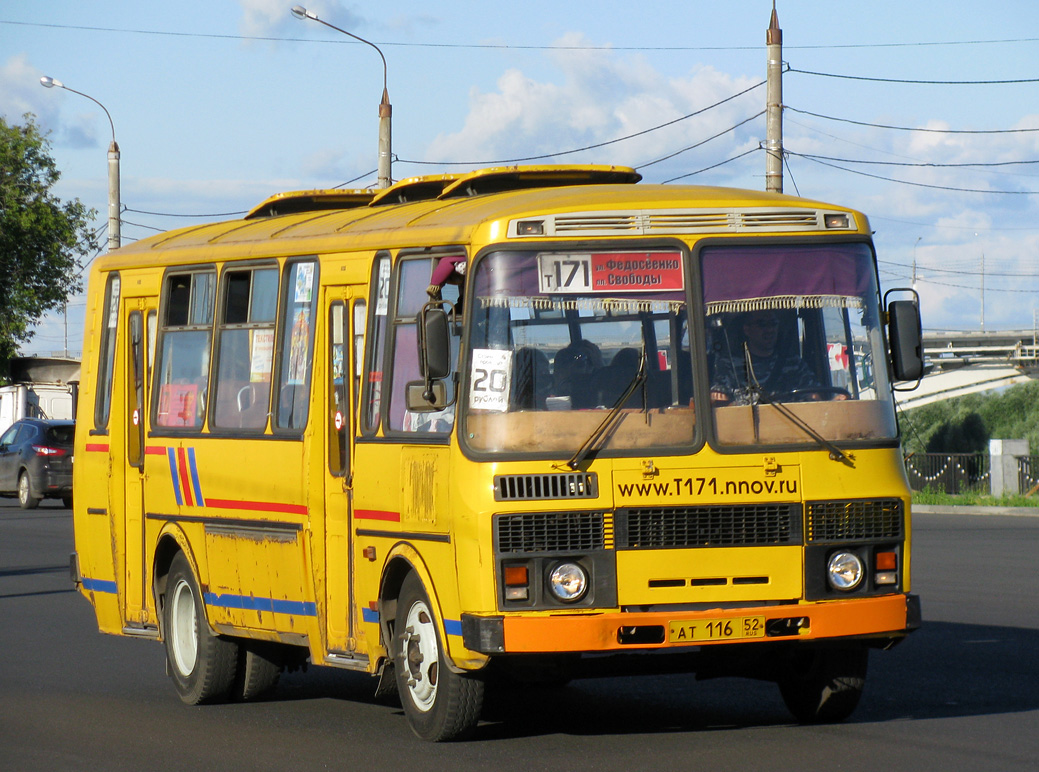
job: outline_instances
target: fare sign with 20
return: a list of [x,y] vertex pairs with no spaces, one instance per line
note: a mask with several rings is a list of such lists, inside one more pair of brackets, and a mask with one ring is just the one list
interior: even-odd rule
[[681,254],[677,252],[612,252],[608,253],[581,253],[571,254],[545,253],[538,256],[540,293],[563,294],[643,291],[650,290],[682,290],[684,285]]

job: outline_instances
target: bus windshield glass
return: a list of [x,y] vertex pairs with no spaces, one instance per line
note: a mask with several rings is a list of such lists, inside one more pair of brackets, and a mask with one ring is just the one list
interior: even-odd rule
[[811,443],[813,431],[828,441],[890,440],[897,435],[879,316],[879,301],[870,248],[861,244],[828,244],[804,246],[765,245],[705,247],[701,254],[710,394],[717,440],[722,445],[777,445]]
[[582,446],[612,412],[609,430],[597,441],[596,451],[689,446],[694,440],[693,381],[683,252],[673,247],[658,250],[590,251],[503,251],[491,253],[478,262],[474,270],[466,395],[462,396],[465,440],[474,451],[497,453],[569,453]]

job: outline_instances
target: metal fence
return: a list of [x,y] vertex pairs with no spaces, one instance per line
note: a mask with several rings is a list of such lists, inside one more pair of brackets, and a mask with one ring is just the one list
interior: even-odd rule
[[1018,456],[1018,483],[1020,492],[1024,494],[1032,492],[1034,488],[1039,488],[1039,456]]
[[[906,470],[911,488],[915,491],[927,490],[952,494],[960,494],[970,492],[987,494],[990,490],[990,456],[984,453],[945,454],[936,453],[916,453],[906,459]],[[1033,468],[1039,474],[1039,463]]]

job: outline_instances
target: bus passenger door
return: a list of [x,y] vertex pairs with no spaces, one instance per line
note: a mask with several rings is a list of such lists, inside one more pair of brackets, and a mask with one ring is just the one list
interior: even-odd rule
[[352,582],[354,560],[351,541],[352,497],[352,467],[355,411],[365,318],[365,300],[356,297],[350,288],[329,288],[324,311],[328,323],[324,356],[326,372],[324,394],[325,460],[324,486],[326,595],[325,629],[327,648],[330,652],[353,653],[357,648],[356,633],[357,625]]
[[121,390],[125,399],[124,425],[125,429],[124,479],[125,483],[124,508],[124,540],[125,572],[124,615],[129,627],[142,626],[147,618],[146,609],[148,572],[144,539],[144,471],[147,376],[147,352],[148,344],[147,325],[154,326],[154,312],[149,313],[144,299],[128,297],[125,303],[126,321],[126,366],[122,369],[126,387]]

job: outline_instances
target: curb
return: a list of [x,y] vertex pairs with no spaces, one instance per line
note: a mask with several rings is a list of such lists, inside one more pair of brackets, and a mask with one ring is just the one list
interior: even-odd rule
[[925,505],[914,505],[910,508],[913,514],[962,515],[989,516],[1039,517],[1039,507],[1019,507],[977,506]]

